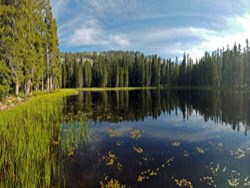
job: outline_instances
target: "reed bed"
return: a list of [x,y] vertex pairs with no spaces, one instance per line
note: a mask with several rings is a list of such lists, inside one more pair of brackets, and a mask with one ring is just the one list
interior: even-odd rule
[[[81,118],[77,123],[67,121],[68,129],[70,132],[66,134],[63,131],[63,126],[65,122],[63,111],[64,106],[63,99],[64,96],[72,95],[77,93],[76,90],[60,90],[62,91],[47,95],[38,96],[22,104],[17,107],[0,113],[0,136],[1,140],[0,145],[0,187],[27,187],[31,188],[42,187],[61,187],[63,177],[62,158],[65,157],[70,157],[69,152],[73,155],[79,141],[84,139],[87,134],[86,125],[85,121]],[[74,126],[75,128],[76,126],[79,134],[72,134]],[[68,155],[61,155],[65,153]]]

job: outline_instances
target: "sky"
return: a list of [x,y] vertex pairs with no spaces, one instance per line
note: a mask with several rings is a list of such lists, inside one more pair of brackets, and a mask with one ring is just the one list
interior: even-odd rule
[[247,38],[250,38],[250,0],[51,0],[53,14],[57,21],[60,46],[60,50],[64,52],[81,52],[117,50],[140,51],[147,55],[156,54],[164,58],[169,58],[182,57],[184,52],[188,53],[194,58],[199,58],[203,55],[205,51],[211,52],[219,48],[227,47],[228,44],[231,49],[235,43],[240,43],[244,46]]

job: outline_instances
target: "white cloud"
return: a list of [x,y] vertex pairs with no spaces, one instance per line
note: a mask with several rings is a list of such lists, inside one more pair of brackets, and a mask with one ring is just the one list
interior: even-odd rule
[[199,44],[195,45],[189,47],[191,47],[189,51],[191,55],[200,57],[203,55],[204,51],[208,51],[210,52],[216,50],[217,48],[222,49],[224,46],[226,49],[227,45],[229,45],[231,49],[235,43],[244,45],[245,44],[245,40],[250,37],[250,24],[249,26],[250,15],[246,13],[246,15],[229,18],[226,19],[225,22],[227,26],[226,30],[222,31],[216,31],[209,33],[197,33],[200,38],[201,36],[202,40]]
[[[150,33],[144,33],[144,38],[150,42],[154,42],[162,40],[166,41],[170,40],[174,40],[174,41],[162,45],[157,49],[158,53],[165,55],[172,54],[182,58],[183,53],[186,52],[190,54],[194,59],[203,57],[205,51],[211,52],[219,48],[219,49],[226,48],[228,44],[232,48],[235,43],[240,44],[244,46],[245,45],[245,41],[248,37],[250,40],[250,26],[249,22],[250,18],[250,14],[246,14],[242,16],[233,17],[225,19],[225,30],[219,31],[211,30],[203,28],[188,27],[184,28],[172,29],[159,29],[153,33],[149,32]],[[184,41],[185,38],[190,40]],[[191,40],[196,39],[198,40]]]
[[[159,28],[148,30],[132,32],[127,34],[129,41],[133,41],[127,48],[127,49],[131,48],[137,50],[147,51],[155,54],[159,54],[167,58],[170,57],[174,58],[175,56],[182,57],[184,51],[189,52],[195,46],[200,44],[204,40],[204,36],[209,35],[215,35],[216,33],[214,31],[202,28],[188,27],[170,28],[162,27],[164,28]],[[203,55],[204,49],[197,48],[199,49],[192,53],[196,57]]]
[[[250,37],[250,24],[248,23],[250,19],[250,14],[225,19],[226,30],[218,31],[195,27],[166,28],[167,27],[136,31],[131,31],[125,34],[120,32],[118,33],[111,33],[103,29],[93,20],[88,21],[85,25],[76,30],[70,38],[69,45],[76,46],[100,45],[111,49],[120,48],[147,51],[154,53],[160,54],[166,57],[169,56],[175,56],[182,57],[184,51],[190,54],[191,57],[195,58],[199,58],[203,56],[205,51],[211,52],[218,48],[222,48],[228,45],[233,46],[235,42],[240,43],[244,46],[246,38]],[[128,41],[134,41],[132,43]]]
[[[204,51],[211,51],[225,47],[229,44],[231,48],[235,42],[240,43],[244,46],[246,38],[250,38],[250,14],[234,17],[230,17],[223,20],[221,15],[214,23],[208,23],[206,28],[201,26],[191,24],[184,27],[181,23],[177,23],[173,26],[166,27],[166,25],[152,24],[147,25],[145,19],[155,18],[156,22],[158,18],[170,18],[180,14],[182,16],[186,14],[195,17],[214,17],[211,15],[203,15],[195,12],[189,13],[177,12],[173,15],[162,12],[155,12],[148,7],[148,9],[142,8],[146,4],[141,0],[105,0],[92,0],[84,2],[81,0],[75,0],[71,2],[79,5],[79,7],[75,7],[74,11],[69,14],[64,14],[65,11],[70,10],[70,0],[51,0],[54,14],[56,18],[60,18],[59,32],[60,42],[62,46],[72,50],[78,47],[83,47],[96,46],[97,50],[102,49],[108,50],[113,49],[135,50],[145,52],[148,54],[155,53],[164,57],[175,56],[182,57],[184,51],[188,53],[194,58],[203,56]],[[213,30],[208,28],[212,25],[217,27],[218,22],[223,25],[224,30]],[[142,23],[143,27],[138,27]],[[103,28],[102,24],[106,25]],[[67,15],[67,18],[63,16]]]
[[63,13],[64,11],[65,13],[66,7],[67,7],[69,2],[71,1],[69,0],[51,0],[52,10],[53,10],[53,14],[57,20]]
[[87,23],[78,29],[76,29],[69,39],[69,45],[74,46],[94,46],[92,45],[106,46],[107,48],[124,47],[129,45],[129,42],[126,36],[126,35],[120,33],[116,34],[108,32],[103,29],[99,26],[95,20],[89,20]]
[[124,34],[117,34],[113,36],[112,36],[109,38],[111,43],[113,43],[114,41],[114,43],[119,45],[120,46],[124,47],[129,45],[129,42],[127,38]]
[[102,33],[98,30],[94,28],[84,28],[77,29],[74,33],[70,40],[70,44],[78,46],[87,45],[103,45],[105,43],[102,39]]
[[123,14],[122,13],[124,12],[129,13],[127,12],[134,11],[140,7],[141,7],[141,0],[105,0],[105,2],[102,0],[92,0],[90,1],[89,2],[90,6],[94,9],[97,14],[102,13]]

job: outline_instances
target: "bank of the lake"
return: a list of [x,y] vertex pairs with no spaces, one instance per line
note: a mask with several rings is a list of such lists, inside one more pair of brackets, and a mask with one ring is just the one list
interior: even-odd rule
[[9,110],[21,105],[21,104],[25,104],[33,100],[38,100],[39,98],[48,97],[60,97],[72,95],[76,95],[79,91],[89,91],[93,92],[112,91],[123,91],[144,90],[152,90],[161,89],[182,90],[200,90],[217,91],[221,91],[223,90],[236,92],[240,91],[249,92],[250,88],[248,87],[229,88],[225,87],[217,87],[211,86],[203,87],[183,86],[176,86],[166,85],[168,86],[150,87],[98,87],[80,88],[60,89],[54,91],[49,93],[45,92],[36,92],[32,95],[26,98],[23,98],[11,96],[5,99],[5,102],[0,102],[0,114],[2,110],[3,111]]
[[72,89],[68,89],[66,90],[59,90],[49,94],[41,94],[38,96],[34,96],[12,108],[0,112],[0,135],[1,139],[0,150],[0,187],[59,187],[64,184],[62,177],[63,177],[63,163],[62,161],[73,155],[74,151],[79,143],[84,140],[87,130],[87,126],[82,117],[78,116],[78,122],[73,121],[75,117],[64,115],[64,96],[76,95],[79,91]]
[[1,115],[1,111],[7,111],[15,108],[19,106],[25,106],[29,104],[30,102],[34,102],[34,100],[38,100],[44,98],[49,98],[62,97],[71,95],[75,95],[79,92],[75,89],[60,89],[49,93],[45,92],[37,92],[30,96],[25,98],[26,97],[21,98],[21,97],[8,96],[10,97],[6,98],[4,102],[0,102],[0,113]]
[[94,91],[92,92],[99,91],[125,91],[140,90],[149,90],[162,89],[165,87],[161,86],[159,87],[98,87],[82,88],[77,88],[78,91]]

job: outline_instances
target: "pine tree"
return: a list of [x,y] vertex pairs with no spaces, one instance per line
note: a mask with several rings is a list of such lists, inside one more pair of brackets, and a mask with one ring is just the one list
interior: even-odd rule
[[83,86],[83,68],[81,63],[79,63],[77,69],[77,78],[76,83],[77,81],[76,86],[78,88],[82,88]]
[[120,85],[120,79],[119,81],[120,77],[120,70],[118,65],[116,68],[116,78],[115,87],[119,87]]
[[126,66],[124,74],[124,87],[128,87],[129,85],[129,77],[128,66]]
[[84,74],[85,76],[85,87],[90,87],[92,82],[92,77],[91,64],[88,60],[87,62],[86,60],[84,68],[85,72]]
[[184,52],[182,63],[180,67],[179,73],[179,77],[178,84],[181,85],[185,85],[186,81],[185,83],[186,69],[186,55]]
[[11,81],[10,75],[10,71],[6,64],[5,63],[5,62],[0,60],[0,101],[2,101],[7,95],[9,91],[10,87],[10,79]]
[[52,76],[50,80],[51,80],[51,88],[57,88],[61,87],[62,80],[61,71],[61,64],[60,51],[58,47],[59,45],[58,37],[57,32],[57,26],[56,21],[57,20],[53,19],[52,24],[52,58]]
[[20,9],[18,4],[13,0],[9,0],[7,1],[1,1],[0,8],[1,6],[0,13],[0,42],[0,55],[0,59],[6,63],[6,65],[10,71],[11,76],[11,80],[15,85],[15,94],[18,95],[19,91],[20,85],[23,79],[23,63],[21,55],[21,52],[23,40],[20,36],[20,28],[21,30],[20,20],[22,13]]
[[104,62],[100,65],[102,66],[101,70],[102,68],[102,76],[101,83],[101,87],[107,87],[108,79],[107,64],[108,63]]
[[49,0],[45,0],[45,8],[44,6],[45,12],[45,22],[46,26],[45,33],[45,46],[44,44],[46,55],[46,65],[47,91],[52,91],[55,86],[55,82],[58,86],[59,85],[61,81],[61,70],[59,69],[61,64],[59,51],[58,47],[57,28],[56,22],[54,18],[53,17],[51,8]]

